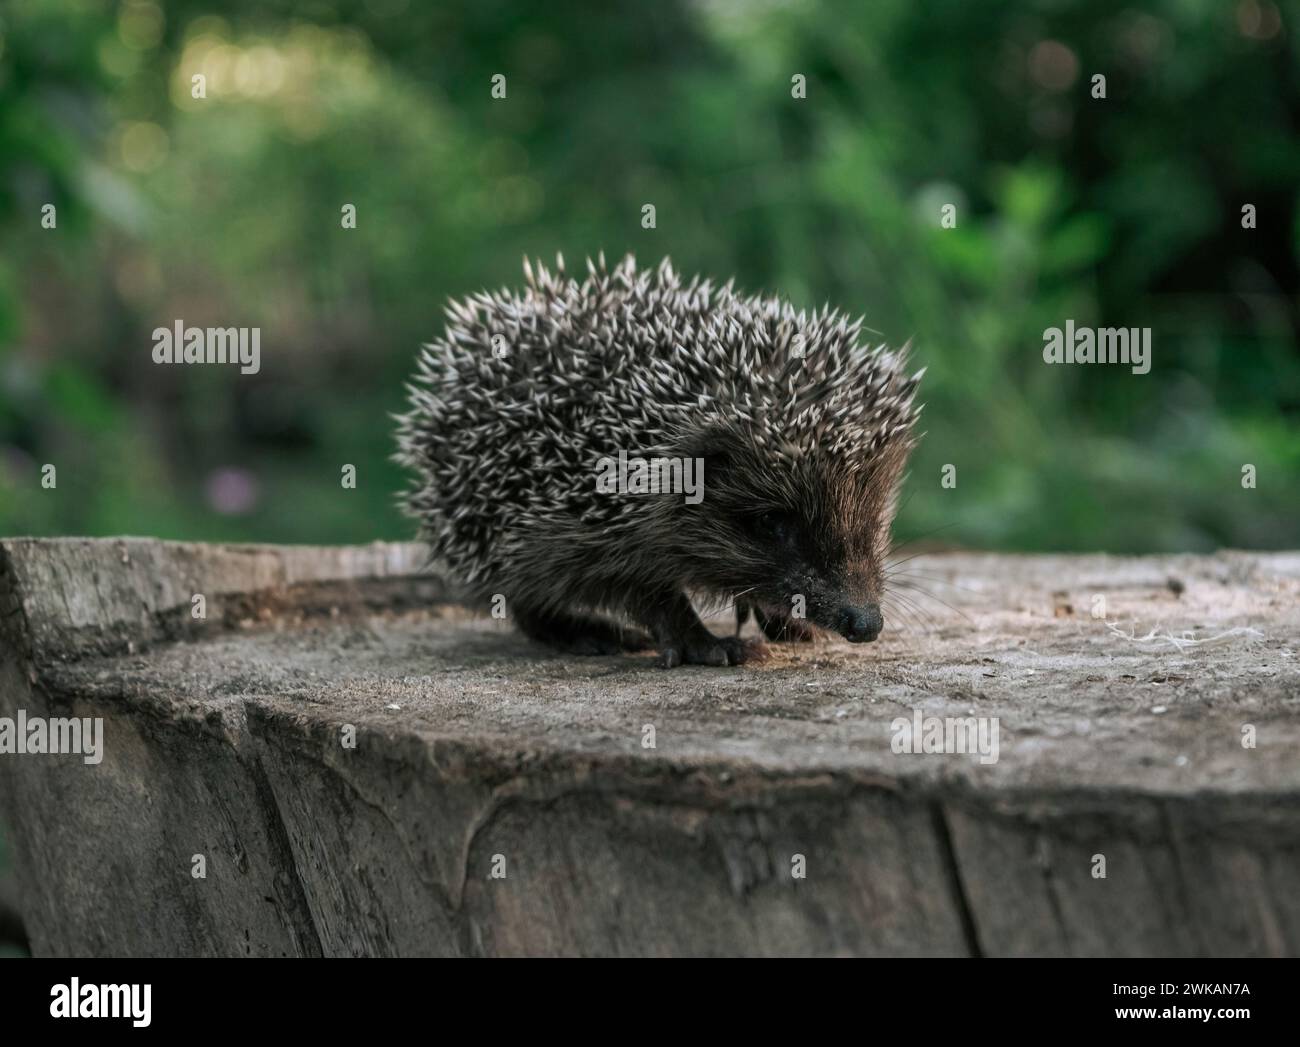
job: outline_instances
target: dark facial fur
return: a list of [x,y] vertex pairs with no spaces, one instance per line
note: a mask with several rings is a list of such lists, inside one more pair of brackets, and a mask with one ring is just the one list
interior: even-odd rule
[[677,533],[683,537],[694,587],[707,592],[726,593],[772,621],[784,624],[792,639],[807,636],[799,620],[838,633],[854,642],[874,640],[882,628],[883,564],[889,548],[896,493],[906,459],[906,446],[894,445],[872,459],[867,469],[849,474],[836,457],[813,452],[793,463],[771,462],[743,436],[718,441],[705,453],[707,494],[703,504],[677,506]]
[[[699,621],[686,594],[692,592],[752,610],[769,639],[807,638],[813,624],[858,641],[874,639],[881,629],[882,569],[899,483],[911,445],[916,381],[903,373],[905,354],[859,344],[860,325],[830,310],[800,314],[778,299],[745,298],[697,279],[685,285],[666,263],[650,274],[628,258],[611,272],[592,263],[583,283],[540,269],[522,293],[483,294],[450,306],[447,336],[426,349],[411,389],[412,410],[400,420],[401,459],[418,474],[407,504],[451,573],[481,597],[503,596],[511,616],[529,636],[572,650],[599,654],[657,644],[666,663],[735,664],[754,652],[734,637],[714,637]],[[597,493],[596,463],[621,451],[638,456],[704,459],[704,501],[689,505],[681,494]]]

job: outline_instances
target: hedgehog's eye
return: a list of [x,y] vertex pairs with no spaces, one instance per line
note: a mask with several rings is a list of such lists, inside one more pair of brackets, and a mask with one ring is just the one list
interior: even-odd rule
[[788,545],[793,544],[796,534],[794,522],[788,514],[780,511],[770,510],[758,514],[753,520],[753,530],[758,537],[773,544]]

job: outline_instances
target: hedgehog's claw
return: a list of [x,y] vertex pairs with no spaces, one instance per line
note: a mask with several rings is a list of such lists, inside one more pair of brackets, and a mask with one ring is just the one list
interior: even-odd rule
[[767,653],[764,645],[758,642],[741,640],[736,637],[717,637],[702,629],[703,635],[697,635],[661,647],[659,665],[664,668],[672,668],[685,664],[707,665],[721,667],[734,666],[765,659]]
[[647,596],[642,613],[637,618],[650,627],[659,640],[660,652],[659,665],[669,669],[684,664],[731,666],[758,659],[761,655],[761,645],[741,640],[738,636],[716,637],[701,621],[687,596],[681,592]]

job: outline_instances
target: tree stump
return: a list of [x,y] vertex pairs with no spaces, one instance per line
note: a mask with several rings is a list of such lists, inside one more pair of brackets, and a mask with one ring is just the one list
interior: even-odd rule
[[[9,724],[101,719],[101,756],[8,751],[0,755],[0,811],[18,867],[24,921],[37,955],[1297,955],[1300,939],[1300,553],[1236,553],[1165,557],[926,554],[907,565],[939,599],[911,593],[878,642],[857,647],[836,639],[774,647],[767,662],[735,668],[657,668],[652,655],[561,657],[462,607],[416,545],[310,548],[72,539],[0,541],[0,714]],[[961,752],[962,739],[997,739],[997,751]]]

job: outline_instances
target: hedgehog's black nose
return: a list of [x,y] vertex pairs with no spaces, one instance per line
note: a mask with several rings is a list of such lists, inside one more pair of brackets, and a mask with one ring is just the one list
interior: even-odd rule
[[877,605],[867,605],[859,607],[846,606],[840,610],[836,628],[848,641],[856,643],[873,641],[877,638],[883,626],[883,618]]

